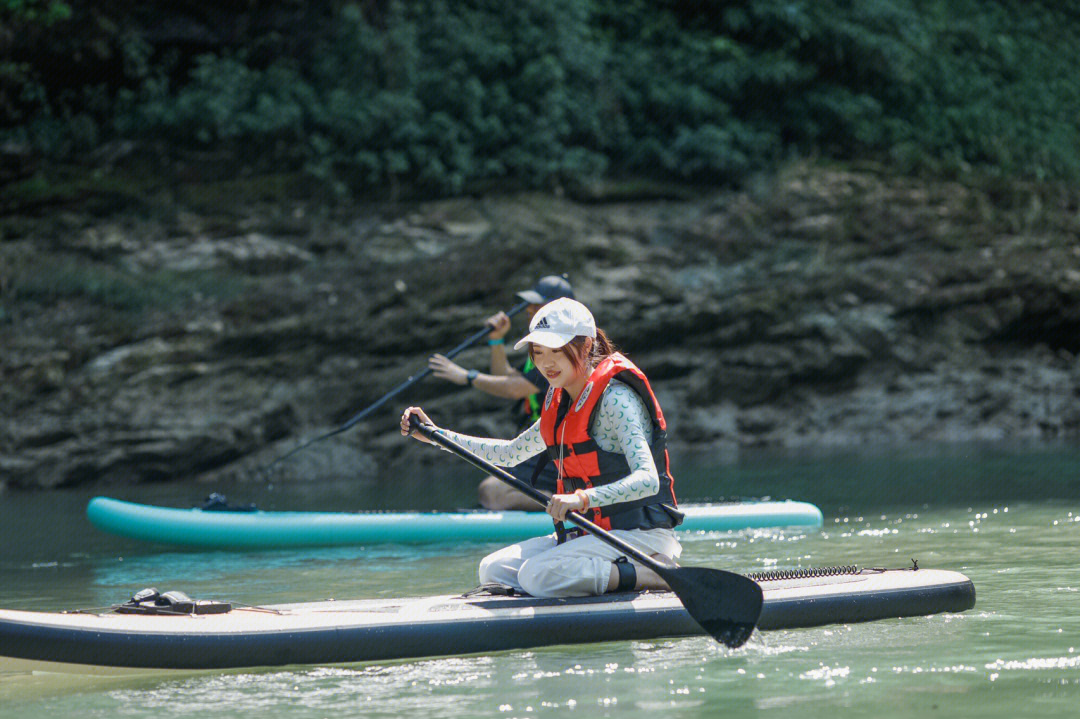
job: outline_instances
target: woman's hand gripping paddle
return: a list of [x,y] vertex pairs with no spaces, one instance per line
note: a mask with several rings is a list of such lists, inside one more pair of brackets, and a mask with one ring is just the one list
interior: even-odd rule
[[[739,647],[748,640],[759,618],[763,601],[762,589],[756,582],[742,575],[718,569],[695,567],[670,567],[664,565],[575,512],[568,512],[567,519],[655,572],[663,579],[682,602],[690,616],[713,638],[730,647]],[[522,482],[504,470],[486,461],[447,438],[438,428],[425,424],[414,414],[409,417],[411,429],[546,506],[548,497],[531,486]]]

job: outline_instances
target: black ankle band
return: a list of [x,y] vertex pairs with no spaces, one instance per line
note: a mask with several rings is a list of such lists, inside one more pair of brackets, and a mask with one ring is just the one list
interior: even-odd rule
[[637,580],[636,569],[632,563],[624,556],[617,559],[614,563],[619,575],[619,580],[615,591],[619,592],[632,591],[636,586]]

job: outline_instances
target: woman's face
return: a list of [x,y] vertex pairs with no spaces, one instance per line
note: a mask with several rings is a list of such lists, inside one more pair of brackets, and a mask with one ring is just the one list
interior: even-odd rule
[[533,348],[533,362],[551,385],[558,388],[563,388],[580,377],[571,359],[560,350],[548,348],[534,343]]

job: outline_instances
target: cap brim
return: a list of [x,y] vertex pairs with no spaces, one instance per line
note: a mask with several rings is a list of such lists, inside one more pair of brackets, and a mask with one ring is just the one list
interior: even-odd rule
[[544,297],[534,290],[526,290],[515,294],[523,300],[531,304],[546,304],[547,300]]
[[574,339],[573,335],[565,335],[549,331],[540,330],[531,332],[515,344],[514,349],[518,350],[530,343],[538,344],[553,349],[561,348]]

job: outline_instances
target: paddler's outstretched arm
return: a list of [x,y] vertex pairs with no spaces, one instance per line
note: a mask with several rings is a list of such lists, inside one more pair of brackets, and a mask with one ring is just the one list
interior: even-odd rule
[[[626,477],[607,485],[586,490],[591,506],[597,507],[646,498],[657,494],[660,489],[658,472],[651,452],[652,422],[641,398],[628,386],[621,382],[612,381],[604,393],[593,427],[594,436],[601,449],[610,452],[620,452],[626,456],[630,471]],[[443,429],[443,433],[454,442],[491,463],[500,466],[514,466],[546,450],[537,422],[512,440],[473,437]],[[433,424],[420,407],[409,407],[402,416],[401,429],[403,434],[409,434],[409,415],[415,413],[424,423]],[[413,434],[418,440],[427,441],[419,434]]]
[[[442,429],[443,434],[453,442],[497,466],[506,467],[515,466],[536,455],[546,451],[546,446],[540,433],[539,420],[512,440],[505,440],[489,438],[480,438]],[[434,425],[420,407],[408,407],[401,417],[401,430],[404,435],[409,435],[409,415],[416,414],[423,423]],[[418,433],[412,435],[420,441],[431,442]]]
[[[512,369],[503,374],[493,373],[479,373],[472,382],[473,387],[491,395],[508,399],[522,399],[538,392],[538,388],[520,373]],[[435,354],[429,360],[428,366],[435,376],[449,381],[460,386],[468,385],[468,370],[439,354]]]
[[[493,328],[488,338],[491,349],[490,373],[477,373],[470,386],[494,396],[517,400],[537,393],[541,390],[522,374],[510,366],[506,356],[504,338],[511,326],[510,318],[506,313],[500,312],[486,320],[485,324]],[[440,354],[435,354],[429,360],[428,366],[436,377],[444,379],[461,386],[469,385],[468,370]]]

